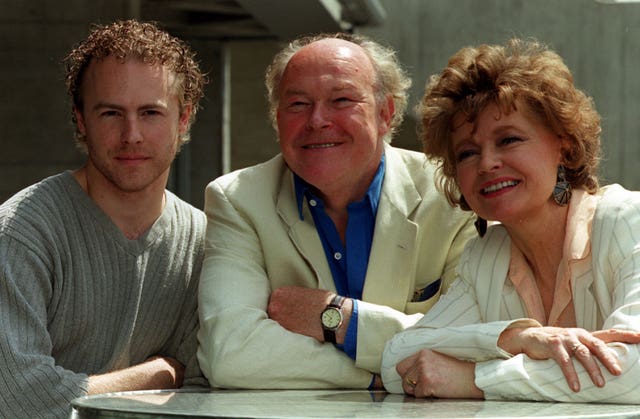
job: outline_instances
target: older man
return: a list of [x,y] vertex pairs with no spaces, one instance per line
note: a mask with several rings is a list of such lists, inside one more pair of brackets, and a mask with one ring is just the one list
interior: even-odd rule
[[364,37],[340,34],[298,39],[277,55],[266,73],[274,123],[278,131],[281,153],[270,161],[218,178],[206,188],[207,237],[200,293],[200,323],[198,359],[212,385],[237,388],[357,388],[380,387],[379,366],[385,341],[397,332],[416,322],[453,280],[454,270],[463,246],[473,231],[469,216],[451,209],[444,197],[434,188],[433,168],[421,154],[388,146],[394,129],[401,123],[410,81],[402,71],[392,51]]

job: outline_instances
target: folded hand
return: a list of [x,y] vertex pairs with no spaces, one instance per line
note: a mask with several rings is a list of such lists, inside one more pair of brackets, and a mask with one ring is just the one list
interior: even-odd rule
[[618,342],[632,344],[640,343],[640,333],[629,331],[612,329],[592,332],[579,328],[538,327],[508,329],[503,332],[498,342],[498,346],[515,355],[522,353],[533,359],[554,359],[560,367],[571,389],[577,393],[580,389],[580,383],[572,359],[573,357],[582,364],[596,386],[602,387],[606,384],[597,360],[613,375],[619,375],[621,371],[619,362],[613,351],[608,348],[607,343]]

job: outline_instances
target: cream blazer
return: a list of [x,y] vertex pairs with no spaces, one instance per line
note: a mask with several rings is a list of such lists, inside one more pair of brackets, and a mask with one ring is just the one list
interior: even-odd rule
[[270,319],[266,313],[270,291],[283,286],[298,286],[335,291],[331,270],[305,200],[302,221],[297,208],[292,174],[280,155],[265,163],[222,176],[208,185],[205,196],[205,209],[208,219],[205,256],[199,294],[200,325],[198,359],[212,386],[238,388],[368,388],[374,373],[378,373],[385,342],[397,332],[415,323],[440,295],[419,303],[412,301],[414,293],[442,277],[445,290],[454,279],[456,266],[465,244],[475,234],[470,213],[453,210],[434,186],[433,167],[422,154],[394,148],[386,145],[386,169],[378,209],[372,246],[358,318],[357,356],[355,361],[330,344],[323,344],[312,338],[288,331]]
[[[583,402],[640,403],[640,369],[638,345],[610,344],[622,363],[623,372],[622,376],[613,376],[600,366],[607,384],[602,389],[594,385],[581,364],[574,362],[582,389],[578,394],[571,391],[560,369],[553,360],[533,360],[522,354],[513,356],[497,347],[498,337],[505,328],[523,326],[541,326],[536,320],[528,319],[524,304],[507,277],[512,243],[503,226],[491,226],[484,239],[471,240],[461,258],[460,275],[449,291],[418,324],[394,337],[387,345],[383,355],[382,375],[385,386],[389,392],[402,392],[402,384],[395,368],[396,363],[426,347],[457,358],[476,362],[475,383],[485,394],[486,399],[544,400]],[[600,189],[600,198],[593,220],[591,235],[591,264],[576,262],[571,268],[571,281],[577,326],[591,331],[612,328],[640,331],[640,193],[627,191],[617,184]]]

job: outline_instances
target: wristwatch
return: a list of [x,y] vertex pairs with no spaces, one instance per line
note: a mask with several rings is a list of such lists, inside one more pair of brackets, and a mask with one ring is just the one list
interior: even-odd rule
[[346,298],[337,294],[321,313],[321,322],[323,329],[325,342],[336,343],[336,336],[335,331],[339,328],[343,321],[342,306]]

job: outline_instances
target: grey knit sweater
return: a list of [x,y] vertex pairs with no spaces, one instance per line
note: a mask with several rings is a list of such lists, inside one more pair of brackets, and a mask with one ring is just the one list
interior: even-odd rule
[[88,375],[103,373],[137,364],[154,355],[173,356],[186,366],[185,383],[202,380],[196,357],[197,341],[197,287],[203,255],[203,237],[206,220],[204,214],[167,191],[165,210],[149,231],[137,240],[129,240],[95,204],[68,171],[44,180],[20,192],[0,206],[0,418],[68,417],[71,411],[69,400],[86,394]]

